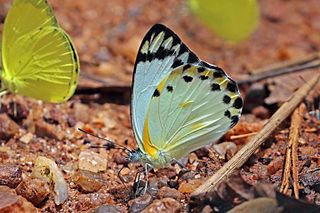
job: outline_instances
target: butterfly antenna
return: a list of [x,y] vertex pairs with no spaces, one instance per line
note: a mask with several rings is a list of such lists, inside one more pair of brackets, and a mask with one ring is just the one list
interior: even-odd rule
[[[115,146],[119,146],[116,148],[121,149],[127,152],[131,153],[133,151],[124,146],[118,144],[110,140],[99,136],[95,134],[89,132],[80,128],[78,128],[78,130],[84,133],[92,136],[107,142]],[[94,148],[105,148],[105,146],[97,145],[92,145],[89,147]]]

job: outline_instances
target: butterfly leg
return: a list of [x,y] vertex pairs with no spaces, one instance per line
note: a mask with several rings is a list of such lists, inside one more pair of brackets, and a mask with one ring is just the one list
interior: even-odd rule
[[135,177],[133,186],[134,198],[136,198],[140,193],[140,189],[139,191],[141,178],[141,172],[142,174],[144,170],[141,170],[137,172]]
[[147,190],[148,186],[148,177],[149,167],[151,170],[152,166],[150,164],[146,163],[144,167],[145,167],[145,174],[146,182],[143,192],[143,194],[145,194]]

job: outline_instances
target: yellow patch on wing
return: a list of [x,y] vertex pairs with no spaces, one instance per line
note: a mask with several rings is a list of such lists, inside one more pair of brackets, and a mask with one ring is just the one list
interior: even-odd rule
[[143,147],[145,152],[150,156],[154,158],[154,157],[159,149],[153,144],[152,143],[150,139],[149,129],[148,122],[148,113],[145,120],[145,122],[143,132]]
[[188,100],[190,101],[186,101],[179,104],[179,107],[183,109],[184,109],[190,106],[193,102],[192,100]]
[[160,93],[161,95],[162,90],[163,92],[164,87],[166,84],[168,77],[167,77],[163,79],[158,86],[157,89]]
[[197,123],[196,123],[192,125],[192,129],[193,131],[201,129],[204,127],[204,123],[200,122],[199,122]]

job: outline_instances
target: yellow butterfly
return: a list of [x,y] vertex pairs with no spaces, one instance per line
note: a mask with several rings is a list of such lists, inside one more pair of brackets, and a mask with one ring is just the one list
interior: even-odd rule
[[59,26],[51,8],[48,4],[46,0],[14,0],[13,4],[6,17],[3,29],[2,42],[2,59],[3,69],[1,74],[2,88],[0,91],[0,96],[8,92],[15,93],[41,100],[59,103],[68,100],[73,94],[76,88],[80,69],[79,60],[76,50],[67,33]]

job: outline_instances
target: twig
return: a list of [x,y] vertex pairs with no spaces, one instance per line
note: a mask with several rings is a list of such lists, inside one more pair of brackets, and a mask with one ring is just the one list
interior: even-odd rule
[[[292,170],[293,182],[294,194],[296,199],[299,199],[299,185],[298,166],[298,150],[299,130],[301,126],[302,118],[303,115],[305,111],[305,105],[303,104],[301,104],[298,110],[294,114],[295,126],[293,123],[292,126],[292,151]],[[290,134],[289,136],[289,140],[291,139]]]
[[236,135],[230,136],[230,139],[233,140],[245,138],[256,135],[258,133],[256,132],[252,132],[250,133],[243,134],[239,135]]
[[[293,178],[293,185],[295,197],[297,199],[299,199],[299,192],[298,173],[297,166],[298,146],[299,132],[301,125],[304,106],[302,103],[299,108],[295,109],[291,117],[291,124],[290,128],[289,139],[287,147],[285,165],[285,169],[284,167],[282,182],[280,188],[280,192],[289,196],[291,195],[291,191],[287,191],[290,185],[290,179]],[[292,174],[291,176],[291,172],[292,170]]]
[[263,68],[258,69],[253,71],[253,74],[245,79],[239,80],[237,80],[237,83],[241,85],[242,84],[246,84],[262,80],[269,78],[300,71],[320,67],[320,57],[319,53],[314,55],[308,56],[303,58],[287,62],[277,64]]
[[255,136],[241,149],[221,168],[212,176],[193,192],[190,196],[196,196],[202,193],[206,193],[214,188],[224,180],[231,175],[234,170],[241,167],[248,159],[257,149],[270,135],[279,125],[282,122],[287,118],[303,99],[316,84],[319,80],[320,76],[319,74],[312,79],[297,90],[291,97],[288,101],[284,103],[270,119],[261,131]]

